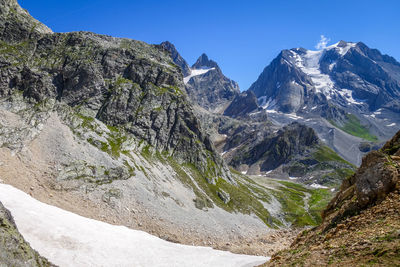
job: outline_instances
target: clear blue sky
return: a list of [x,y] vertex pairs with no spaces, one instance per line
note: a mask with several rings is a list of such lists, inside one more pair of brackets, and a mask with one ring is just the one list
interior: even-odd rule
[[57,32],[63,32],[83,30],[120,37],[125,37],[156,44],[166,40],[171,41],[190,65],[204,52],[211,58],[218,62],[225,75],[238,82],[242,90],[246,90],[261,72],[282,49],[297,47],[313,49],[322,34],[331,39],[330,44],[340,40],[351,41],[362,41],[372,48],[377,48],[382,52],[400,60],[400,0],[337,0],[333,1],[323,0],[306,1],[282,0],[269,1],[265,0],[244,1],[232,0],[204,0],[200,1],[180,0],[163,1],[159,0],[116,0],[112,1],[106,0],[91,1],[87,0],[19,0],[19,3],[35,17]]

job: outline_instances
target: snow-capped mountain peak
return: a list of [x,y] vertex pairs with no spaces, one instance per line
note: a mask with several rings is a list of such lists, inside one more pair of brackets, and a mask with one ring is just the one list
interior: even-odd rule
[[352,48],[356,47],[357,43],[351,42],[340,41],[340,42],[334,44],[324,49],[325,50],[329,50],[333,49],[339,54],[342,56],[343,56]]

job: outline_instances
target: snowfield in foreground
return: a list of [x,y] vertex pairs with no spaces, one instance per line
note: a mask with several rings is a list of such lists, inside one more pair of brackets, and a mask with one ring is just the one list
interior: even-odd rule
[[235,254],[206,247],[189,246],[168,242],[142,231],[133,230],[123,226],[116,226],[83,217],[67,211],[45,204],[34,199],[25,193],[9,185],[0,184],[0,200],[6,208],[10,210],[21,233],[33,248],[56,265],[63,266],[255,266],[265,262],[269,259],[265,257]]

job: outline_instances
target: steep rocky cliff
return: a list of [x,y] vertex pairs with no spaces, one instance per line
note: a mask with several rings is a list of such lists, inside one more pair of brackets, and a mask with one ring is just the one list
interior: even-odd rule
[[179,66],[181,68],[183,76],[186,77],[190,75],[192,73],[188,64],[185,60],[179,53],[173,44],[168,41],[164,41],[166,42],[163,42],[159,45],[162,47],[166,50],[171,54],[171,57],[175,64]]
[[290,248],[274,255],[268,266],[291,266],[295,265],[308,266],[324,266],[329,264],[333,266],[362,266],[366,265],[383,266],[398,266],[400,262],[400,219],[398,211],[400,206],[400,131],[380,150],[368,153],[363,159],[362,165],[355,174],[343,182],[340,190],[330,203],[323,213],[323,221],[320,226],[300,234]]
[[[21,29],[17,27],[20,20],[15,20],[16,27],[7,26],[7,34],[3,39],[0,56],[2,66],[1,73],[0,96],[6,97],[20,92],[29,103],[40,103],[56,99],[54,107],[64,104],[81,114],[86,115],[90,118],[96,118],[108,125],[119,128],[146,142],[158,151],[166,151],[170,155],[180,160],[192,163],[204,173],[210,169],[217,176],[229,178],[229,172],[215,153],[208,137],[204,134],[198,121],[195,117],[185,95],[181,75],[178,68],[172,62],[168,55],[159,48],[137,41],[108,37],[85,32],[58,34],[36,32],[34,21],[30,24],[33,35],[21,36]],[[2,18],[19,11],[11,5],[9,10]],[[207,159],[218,163],[212,166],[207,166]],[[29,25],[22,24],[26,29]]]
[[39,267],[55,266],[50,263],[46,259],[41,257],[37,252],[33,250],[30,246],[24,239],[19,232],[13,218],[8,210],[4,208],[4,207],[0,201],[0,266],[41,266]]
[[191,75],[185,77],[185,87],[192,102],[199,105],[205,109],[211,111],[211,112],[222,113],[227,106],[240,92],[238,84],[234,81],[226,77],[216,62],[212,60],[210,60],[206,54],[202,54],[191,68]]
[[289,178],[308,185],[319,186],[337,187],[343,179],[353,172],[354,166],[339,157],[335,152],[325,145],[318,137],[313,129],[298,123],[294,122],[280,129],[273,128],[256,130],[245,127],[244,123],[241,128],[226,128],[225,131],[231,132],[230,137],[226,139],[224,147],[224,157],[228,164],[249,174],[257,175],[260,174],[270,177]]

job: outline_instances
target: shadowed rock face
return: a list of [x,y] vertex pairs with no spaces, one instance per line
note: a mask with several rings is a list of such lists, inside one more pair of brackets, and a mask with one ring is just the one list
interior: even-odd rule
[[23,9],[18,5],[17,0],[0,0],[0,39],[4,41],[11,42],[17,42],[32,37],[36,37],[41,34],[46,33],[51,33],[52,31],[47,27],[38,21],[31,17],[27,11]]
[[304,154],[309,147],[312,147],[318,144],[318,138],[312,129],[303,125],[296,123],[292,123],[281,130],[275,135],[271,135],[252,147],[248,150],[243,149],[234,157],[230,163],[234,166],[238,166],[244,163],[250,165],[260,161],[260,171],[267,171],[272,170],[283,164],[287,163],[294,157],[304,152]]
[[[95,117],[110,126],[119,126],[134,135],[137,139],[145,141],[159,151],[165,151],[179,161],[192,163],[203,172],[209,172],[209,168],[216,170],[211,172],[218,176],[230,178],[229,171],[214,149],[209,139],[202,129],[194,113],[186,95],[179,67],[173,64],[169,54],[162,47],[149,45],[143,42],[106,36],[87,32],[63,33],[53,33],[35,20],[14,1],[1,1],[0,26],[3,30],[1,34],[0,53],[0,97],[5,97],[16,92],[22,92],[27,101],[38,103],[51,99],[85,111],[91,117]],[[209,165],[210,160],[216,163],[215,167]]]
[[186,85],[187,92],[192,102],[199,105],[207,110],[214,112],[222,112],[233,99],[241,93],[238,85],[235,81],[231,80],[224,75],[216,62],[208,58],[206,54],[202,54],[192,67],[192,69],[210,69],[209,71],[201,75],[195,76],[190,78]]
[[[257,81],[252,84],[249,90],[253,91],[258,98],[265,96],[268,98],[274,99],[277,103],[275,107],[283,112],[287,112],[290,113],[296,111],[309,100],[314,100],[315,94],[312,93],[312,81],[307,75],[294,65],[289,63],[291,53],[287,50],[283,50],[263,71],[258,78]],[[316,98],[317,101],[323,103],[325,99],[324,98],[320,99]]]
[[190,68],[186,61],[181,56],[178,52],[173,44],[168,41],[167,41],[160,43],[160,46],[171,53],[171,58],[173,59],[174,63],[178,65],[181,69],[184,77],[185,77],[191,74]]
[[251,91],[246,91],[235,97],[231,103],[226,109],[224,112],[224,115],[232,117],[236,117],[243,116],[252,112],[259,110],[259,107],[257,103],[257,99],[253,92]]
[[18,231],[17,227],[9,211],[0,203],[0,264],[3,266],[55,266],[50,263],[44,258],[40,256],[37,252],[33,250]]

